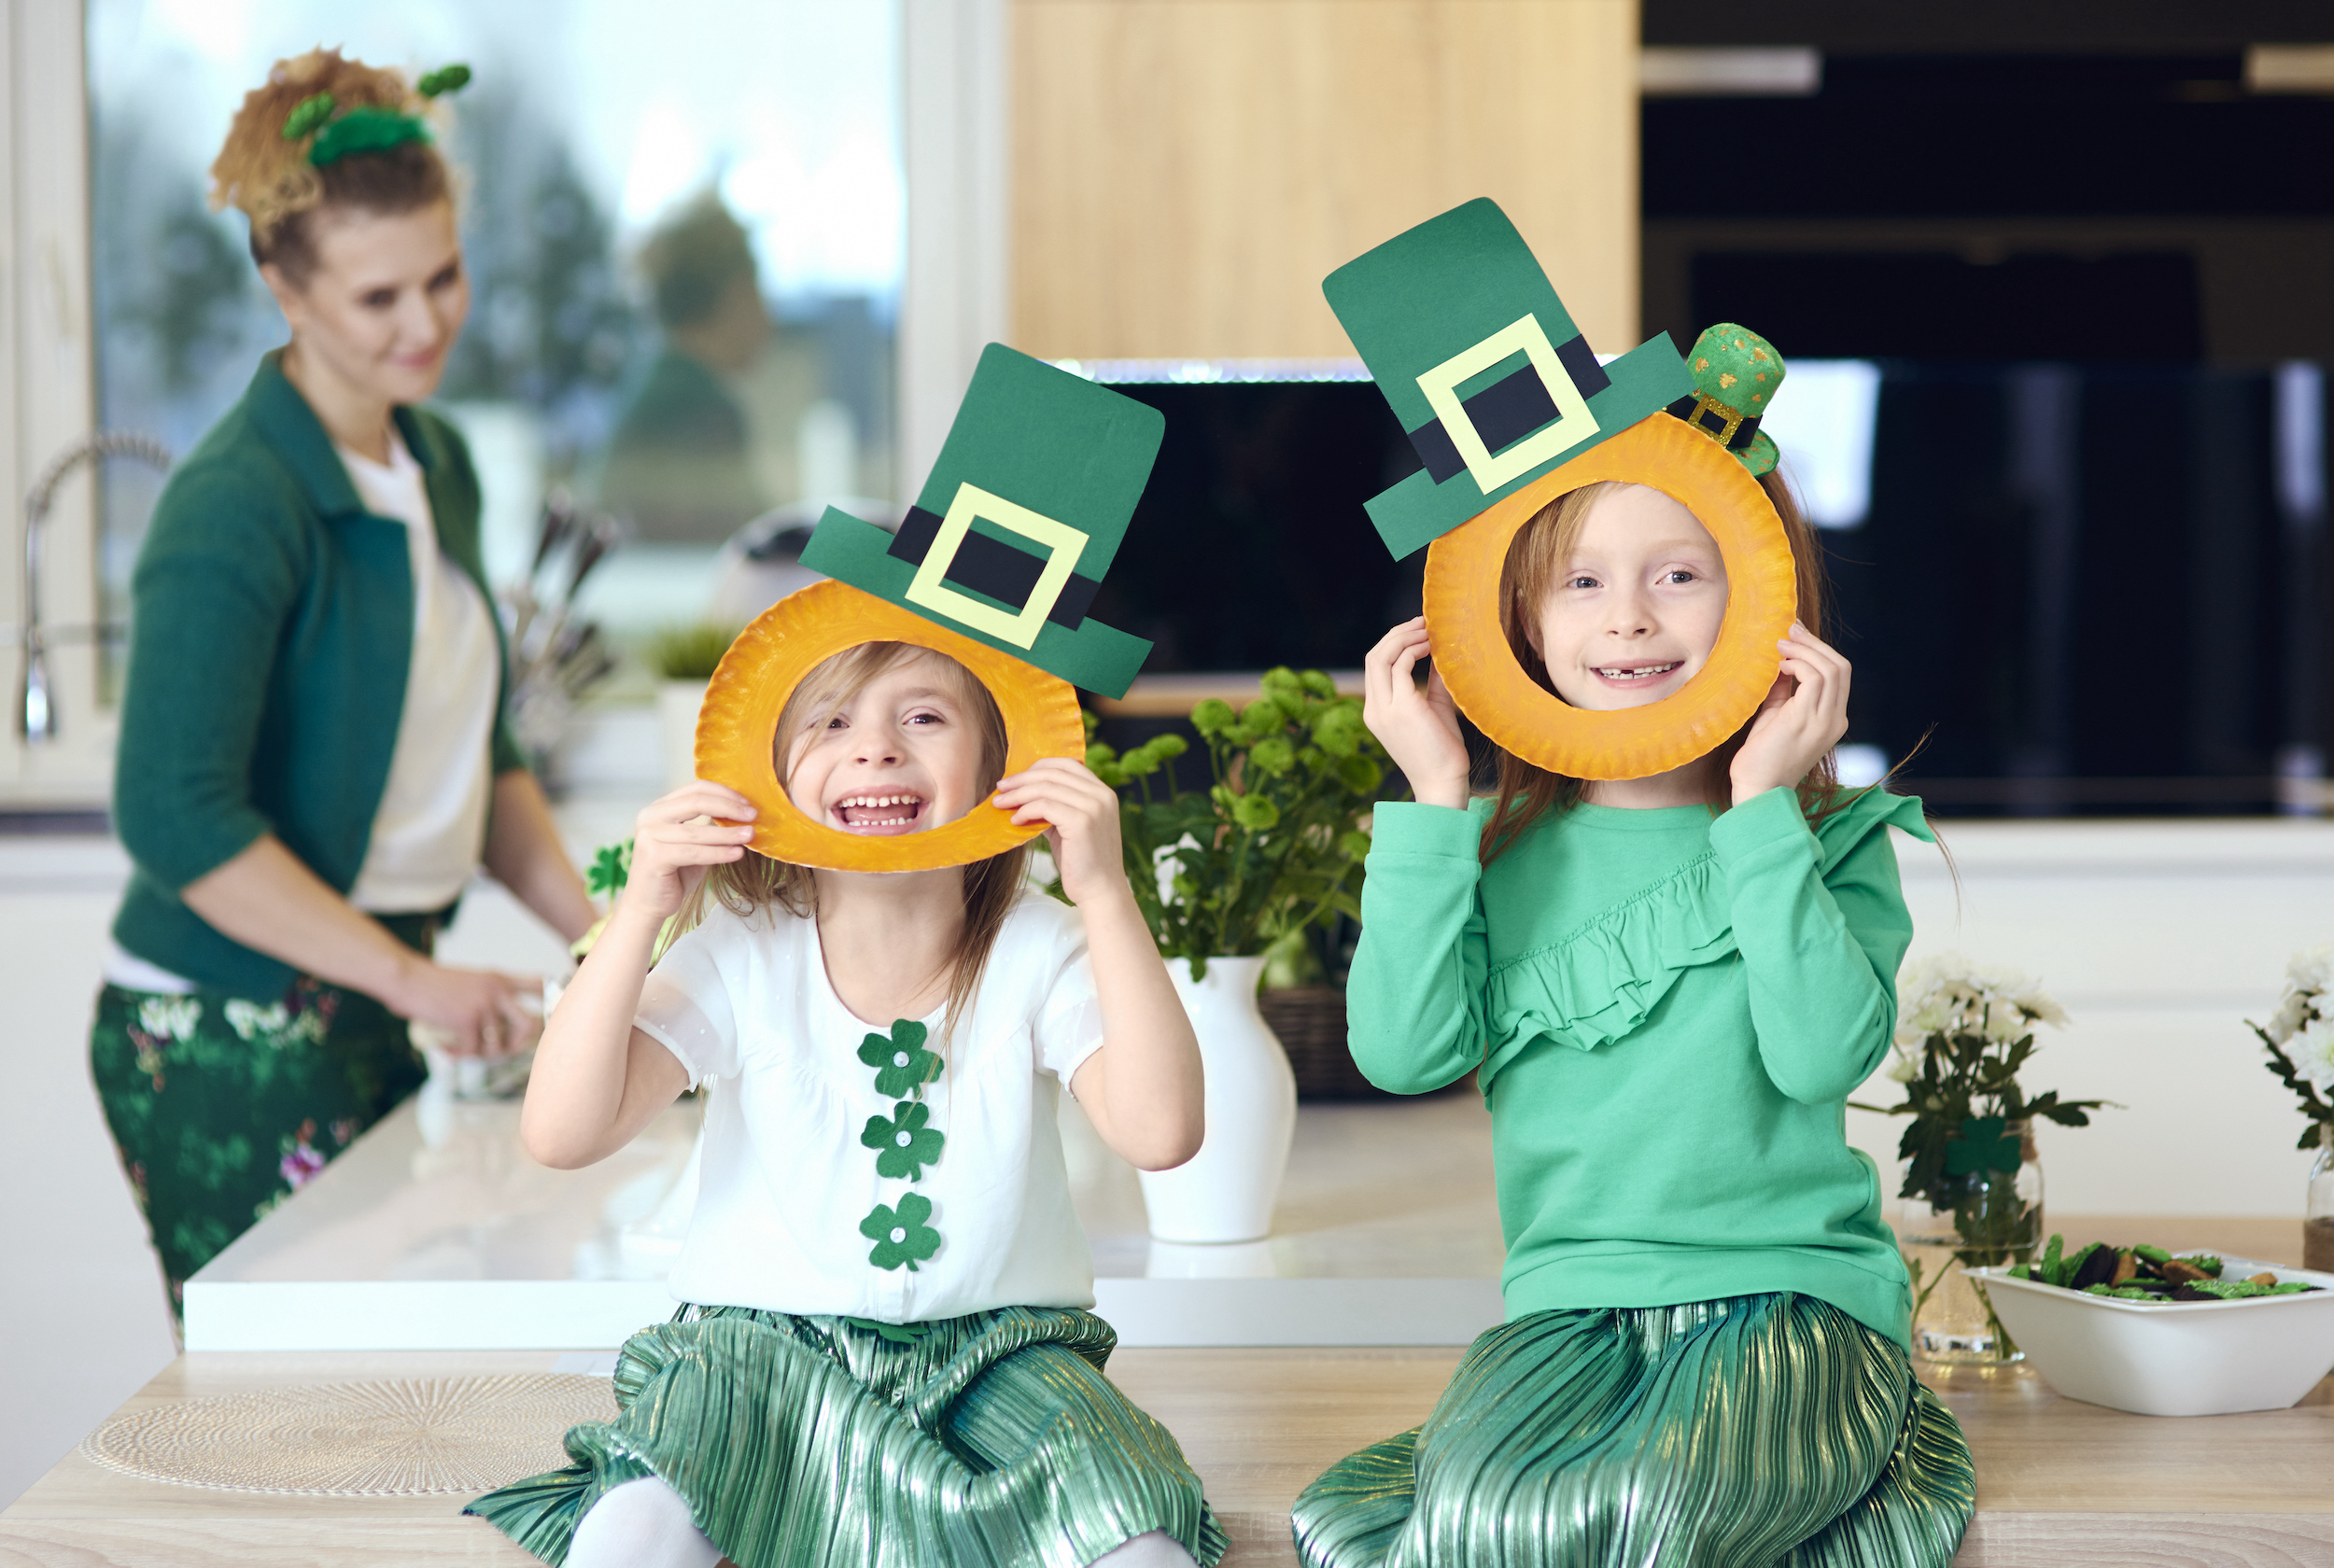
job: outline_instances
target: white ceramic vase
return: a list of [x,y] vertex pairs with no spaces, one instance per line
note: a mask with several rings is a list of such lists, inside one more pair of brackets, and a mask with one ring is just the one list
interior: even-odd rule
[[1208,959],[1204,980],[1192,982],[1188,960],[1169,959],[1168,969],[1197,1036],[1205,1073],[1205,1137],[1201,1150],[1189,1162],[1170,1171],[1139,1173],[1152,1237],[1180,1244],[1249,1242],[1267,1237],[1292,1141],[1296,1111],[1296,1085],[1286,1054],[1258,1012],[1256,993],[1265,960],[1260,956]]

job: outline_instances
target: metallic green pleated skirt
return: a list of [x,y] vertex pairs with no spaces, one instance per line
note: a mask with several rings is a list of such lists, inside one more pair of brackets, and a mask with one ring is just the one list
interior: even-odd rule
[[1311,1568],[1946,1568],[1974,1511],[1974,1468],[1957,1422],[1912,1374],[1905,1350],[1812,1296],[1773,1293],[1657,1309],[1545,1311],[1501,1325],[1475,1341],[1426,1424],[1351,1455],[1310,1485],[1292,1510],[1299,1555]]
[[1116,1336],[1104,1321],[1080,1309],[1010,1308],[905,1327],[714,1306],[692,1309],[627,1340],[614,1375],[619,1419],[569,1430],[568,1468],[500,1488],[468,1507],[548,1563],[561,1563],[583,1514],[613,1486],[654,1474],[688,1500],[698,1526],[738,1568],[1076,1568],[1135,1536],[1160,1530],[1212,1566],[1229,1544],[1172,1435],[1126,1399],[1102,1373]]

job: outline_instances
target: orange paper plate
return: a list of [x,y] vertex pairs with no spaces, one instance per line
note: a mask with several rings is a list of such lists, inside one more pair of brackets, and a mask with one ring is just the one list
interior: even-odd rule
[[873,838],[844,833],[807,818],[786,796],[776,772],[776,727],[783,705],[806,674],[833,654],[869,641],[893,641],[925,647],[958,660],[982,683],[1002,710],[1007,735],[1006,774],[1018,772],[1043,756],[1084,758],[1084,731],[1075,693],[1067,682],[840,581],[824,581],[799,591],[773,605],[738,636],[712,676],[698,717],[694,751],[697,777],[737,789],[758,808],[752,849],[779,861],[824,869],[868,872],[928,870],[973,862],[1011,849],[1043,831],[1043,824],[1015,826],[1007,812],[983,801],[960,819],[906,836]]
[[[1717,443],[1667,413],[1656,413],[1555,469],[1431,543],[1425,570],[1424,603],[1434,663],[1458,707],[1496,743],[1551,773],[1591,780],[1626,780],[1668,771],[1710,752],[1750,719],[1772,687],[1781,662],[1776,646],[1797,616],[1794,564],[1779,517],[1758,482]],[[1727,572],[1730,597],[1709,662],[1677,693],[1644,707],[1608,711],[1575,708],[1533,680],[1513,656],[1499,623],[1499,583],[1514,534],[1553,499],[1604,480],[1659,488],[1688,508],[1716,539]]]

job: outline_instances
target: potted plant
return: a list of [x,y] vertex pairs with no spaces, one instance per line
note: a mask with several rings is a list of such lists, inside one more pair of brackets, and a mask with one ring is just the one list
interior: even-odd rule
[[1890,1076],[1905,1085],[1905,1100],[1894,1107],[1858,1106],[1912,1118],[1900,1141],[1905,1207],[1900,1229],[1915,1295],[1913,1335],[1915,1353],[1933,1363],[2013,1361],[2021,1356],[1962,1269],[2031,1261],[2044,1238],[2042,1176],[2032,1131],[2037,1117],[2081,1127],[2102,1100],[2062,1101],[2057,1091],[2027,1097],[2018,1076],[2036,1050],[2033,1025],[2065,1026],[2066,1015],[2029,976],[1978,966],[1949,953],[1910,964],[1899,981],[1900,1009]]
[[645,660],[659,681],[657,698],[660,749],[665,766],[665,788],[674,789],[695,777],[694,743],[697,717],[710,676],[738,632],[737,626],[706,622],[666,628],[651,638]]
[[2304,1227],[2303,1267],[2334,1272],[2334,1003],[2328,1001],[2329,988],[2334,987],[2334,943],[2296,954],[2288,963],[2286,989],[2267,1028],[2247,1022],[2269,1054],[2268,1069],[2296,1094],[2308,1119],[2298,1147],[2319,1152],[2308,1181]]
[[1205,787],[1186,785],[1172,764],[1190,750],[1180,735],[1161,735],[1120,753],[1100,743],[1090,745],[1088,765],[1122,793],[1121,826],[1131,884],[1199,1036],[1207,1080],[1205,1144],[1192,1161],[1172,1172],[1143,1174],[1153,1236],[1174,1242],[1249,1241],[1266,1235],[1294,1127],[1295,1085],[1287,1057],[1258,1012],[1257,987],[1270,953],[1303,942],[1306,932],[1342,914],[1358,917],[1362,863],[1371,841],[1359,825],[1384,781],[1383,751],[1362,723],[1359,699],[1340,696],[1327,674],[1275,668],[1262,677],[1260,696],[1237,712],[1220,698],[1200,702],[1189,715],[1208,761]]

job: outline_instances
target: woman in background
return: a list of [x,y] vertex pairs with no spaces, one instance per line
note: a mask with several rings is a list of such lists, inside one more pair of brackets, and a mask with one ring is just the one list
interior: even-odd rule
[[456,430],[415,406],[436,390],[470,303],[448,170],[422,117],[432,98],[467,81],[464,66],[431,73],[418,83],[322,49],[278,63],[243,103],[214,167],[212,200],[249,217],[251,254],[290,329],[288,346],[264,356],[246,394],[178,467],[160,499],[134,577],[134,636],[124,694],[114,811],[135,871],[116,919],[92,1036],[92,1074],[178,1311],[185,1280],[419,1085],[425,1072],[407,1038],[407,1019],[436,1025],[462,1054],[515,1050],[533,1029],[523,978],[432,963],[431,941],[481,863],[566,940],[581,936],[596,914],[504,723],[502,638],[480,566],[478,478]]

